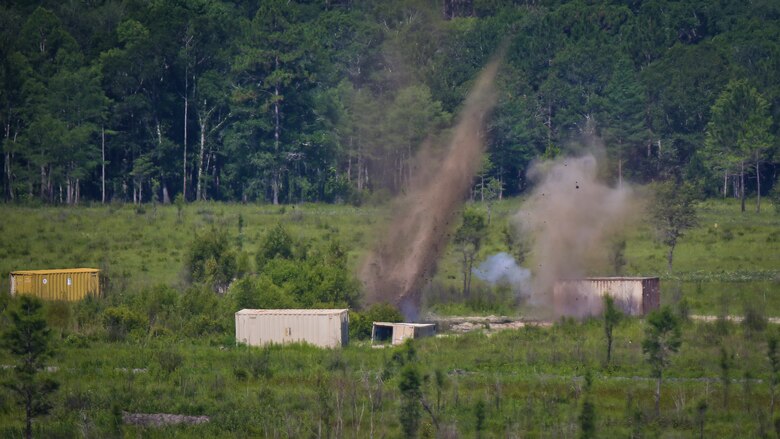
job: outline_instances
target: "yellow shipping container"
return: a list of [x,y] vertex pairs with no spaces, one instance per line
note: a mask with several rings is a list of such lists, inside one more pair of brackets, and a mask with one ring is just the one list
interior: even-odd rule
[[29,294],[45,300],[55,300],[74,301],[81,300],[89,294],[100,295],[99,270],[92,268],[75,268],[73,269],[36,270],[15,271],[10,273],[10,289],[11,295],[20,294]]

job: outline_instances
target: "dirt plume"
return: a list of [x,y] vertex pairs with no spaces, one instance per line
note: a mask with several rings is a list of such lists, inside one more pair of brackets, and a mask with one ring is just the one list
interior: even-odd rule
[[500,62],[497,58],[489,63],[479,75],[460,113],[448,143],[437,149],[435,144],[424,145],[416,158],[418,166],[416,175],[407,194],[395,202],[394,215],[384,236],[373,250],[364,260],[360,269],[359,276],[364,285],[368,302],[388,302],[397,304],[408,321],[416,321],[421,288],[435,271],[437,262],[447,245],[454,214],[461,205],[481,162],[481,158],[485,147],[481,132],[485,117],[495,104],[495,94],[493,86]]
[[532,303],[539,305],[549,305],[553,285],[558,280],[580,278],[594,272],[603,274],[607,267],[609,244],[639,217],[641,206],[631,188],[626,185],[616,188],[607,185],[598,178],[598,163],[594,155],[588,154],[581,157],[536,163],[529,172],[529,177],[538,182],[529,198],[512,220],[524,235],[531,237],[532,242],[530,258],[534,263],[530,268],[532,272]]

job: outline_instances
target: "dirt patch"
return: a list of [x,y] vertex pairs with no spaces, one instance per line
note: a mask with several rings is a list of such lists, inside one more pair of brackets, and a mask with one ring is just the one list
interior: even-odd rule
[[122,417],[123,423],[133,425],[137,425],[147,427],[159,427],[182,424],[193,425],[208,423],[211,419],[207,416],[191,416],[172,414],[167,414],[159,413],[151,414],[131,413],[123,412]]

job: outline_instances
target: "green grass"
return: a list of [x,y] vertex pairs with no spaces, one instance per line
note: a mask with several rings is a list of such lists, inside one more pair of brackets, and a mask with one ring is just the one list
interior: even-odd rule
[[[362,254],[375,242],[391,212],[389,208],[309,205],[293,207],[200,203],[186,206],[181,222],[173,206],[46,208],[4,207],[0,232],[0,270],[90,266],[104,267],[113,285],[106,298],[77,304],[47,303],[46,310],[58,353],[49,363],[58,369],[49,373],[63,385],[55,395],[53,412],[34,424],[39,437],[314,437],[329,432],[334,437],[368,437],[373,411],[374,437],[400,437],[398,381],[406,347],[375,349],[358,340],[342,350],[324,350],[306,346],[259,348],[235,347],[230,296],[213,298],[208,290],[186,289],[182,270],[189,243],[212,224],[224,227],[238,240],[238,216],[244,219],[241,247],[252,256],[266,230],[281,221],[297,239],[309,241],[335,237],[348,246],[350,266],[357,267]],[[532,327],[495,333],[449,334],[416,342],[416,365],[423,374],[423,393],[441,428],[467,438],[476,434],[474,408],[480,399],[486,403],[486,437],[576,437],[586,369],[593,372],[598,437],[697,437],[696,404],[706,399],[705,437],[774,437],[769,404],[769,364],[766,358],[766,332],[749,338],[735,324],[722,336],[714,323],[687,323],[683,329],[684,343],[665,374],[660,419],[653,416],[653,381],[641,350],[645,322],[632,317],[616,328],[613,363],[606,367],[603,329],[599,321],[563,322],[550,328]],[[715,200],[700,205],[701,224],[682,238],[675,254],[675,274],[666,274],[665,249],[656,244],[649,226],[639,226],[627,235],[627,275],[661,275],[663,303],[675,303],[684,298],[696,314],[742,313],[745,302],[769,316],[780,316],[780,217],[768,206],[762,214],[740,213],[736,202]],[[472,298],[461,298],[459,256],[449,248],[434,280],[446,300],[428,303],[431,310],[441,314],[507,314],[528,312],[515,306],[510,294],[477,284]],[[209,424],[147,429],[121,424],[121,412],[210,415]],[[109,341],[103,318],[106,307],[122,305],[147,319],[150,325],[131,331],[125,341]],[[480,257],[507,250],[503,230],[522,201],[508,199],[498,204]],[[0,437],[20,437],[22,414],[9,394],[0,390]],[[724,407],[719,356],[722,345],[733,355],[729,407]],[[175,287],[175,297],[159,302],[165,291],[149,288],[160,283]],[[440,403],[434,377],[437,369],[446,375]],[[433,431],[431,416],[423,412],[423,431]],[[0,350],[0,365],[14,364],[8,353]],[[10,378],[12,370],[0,367],[0,381]],[[199,335],[202,321],[216,328]],[[199,307],[191,301],[205,298],[209,305]],[[779,335],[778,327],[771,326],[765,331]],[[9,288],[4,274],[2,290]]]
[[[338,205],[275,206],[208,203],[195,203],[185,206],[181,221],[174,206],[145,206],[140,209],[129,205],[65,208],[31,208],[4,206],[0,234],[0,272],[7,273],[13,270],[90,266],[103,268],[118,288],[132,290],[162,283],[179,287],[184,284],[183,268],[187,250],[195,235],[213,225],[225,227],[238,242],[238,217],[243,217],[244,227],[240,240],[242,249],[252,257],[266,231],[281,221],[298,240],[309,241],[335,237],[348,247],[350,267],[356,268],[362,255],[382,236],[383,226],[389,219],[392,209],[385,207],[357,207]],[[739,312],[744,301],[761,303],[767,313],[780,316],[780,276],[780,217],[768,202],[759,215],[752,211],[740,214],[738,200],[712,200],[701,203],[699,225],[685,234],[675,251],[674,274],[666,273],[666,249],[654,239],[654,233],[648,225],[641,223],[626,235],[626,275],[662,276],[662,300],[668,304],[680,297],[679,290],[689,300],[693,312],[713,314],[721,309],[722,296],[727,295],[733,312]],[[510,301],[491,306],[469,305],[459,294],[462,281],[460,257],[450,246],[440,262],[433,284],[447,293],[456,304],[440,303],[435,311],[449,313],[471,312],[478,313],[511,312],[514,307]],[[508,250],[504,232],[523,200],[511,199],[496,203],[487,239],[480,253],[480,259],[497,252]],[[492,297],[488,287],[475,283],[476,296]],[[8,276],[0,277],[0,288],[8,290]],[[607,267],[593,275],[611,274]]]
[[[80,348],[60,341],[60,355],[51,363],[60,369],[50,374],[63,384],[55,399],[55,411],[38,427],[42,437],[81,435],[102,437],[118,429],[130,436],[170,437],[267,436],[298,437],[316,435],[321,419],[335,429],[342,428],[344,437],[365,437],[369,428],[370,403],[368,390],[382,387],[382,402],[374,412],[376,437],[399,437],[400,429],[397,419],[399,367],[392,358],[405,355],[405,347],[374,349],[360,342],[341,350],[324,350],[306,346],[268,347],[266,364],[259,349],[234,346],[229,336],[197,340],[168,336],[118,344],[95,340]],[[487,402],[488,438],[511,433],[542,437],[575,435],[585,370],[593,370],[598,433],[603,437],[625,436],[635,426],[634,412],[640,412],[638,427],[647,434],[682,434],[686,437],[696,432],[692,409],[697,400],[705,398],[710,406],[707,423],[708,437],[755,436],[760,429],[758,413],[768,407],[768,364],[762,337],[747,340],[737,327],[724,337],[714,336],[714,324],[689,324],[684,331],[684,344],[665,375],[662,397],[662,419],[653,419],[652,406],[654,385],[641,353],[642,322],[631,318],[616,329],[613,366],[603,366],[604,342],[600,321],[500,332],[489,336],[479,333],[420,340],[416,345],[417,364],[425,376],[423,390],[426,400],[435,405],[438,390],[431,376],[438,369],[447,375],[436,416],[441,425],[456,427],[464,437],[475,433],[473,409],[478,399]],[[208,415],[213,421],[204,426],[143,430],[137,427],[116,427],[116,410],[132,412]],[[718,353],[721,345],[726,345],[736,358],[729,408],[723,407]],[[3,437],[17,436],[20,426],[18,413],[6,401],[0,423]],[[181,364],[173,370],[162,367],[161,352],[175,352],[181,355]],[[2,356],[0,362],[7,365],[12,359]],[[0,378],[5,379],[11,372],[3,369]],[[748,382],[742,379],[747,371],[753,379]]]

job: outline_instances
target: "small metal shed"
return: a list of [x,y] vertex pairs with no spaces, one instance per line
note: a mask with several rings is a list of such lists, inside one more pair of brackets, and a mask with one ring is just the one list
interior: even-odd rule
[[14,271],[10,273],[10,295],[23,294],[29,294],[45,300],[53,300],[76,301],[81,300],[89,294],[100,295],[99,270],[94,268],[73,268],[71,269],[31,270]]
[[284,344],[302,342],[321,347],[336,347],[345,346],[348,342],[348,328],[349,318],[347,309],[244,309],[235,313],[236,333],[236,342],[254,346],[261,346],[269,344]]
[[382,342],[390,340],[393,345],[402,344],[406,339],[427,337],[435,335],[436,331],[436,324],[414,323],[374,322],[372,328],[372,342]]
[[603,310],[603,295],[612,296],[616,306],[628,315],[644,315],[660,307],[660,281],[658,277],[592,277],[584,279],[559,281],[554,285],[553,294],[553,301],[555,312],[559,315],[582,317],[592,316],[601,314]]

